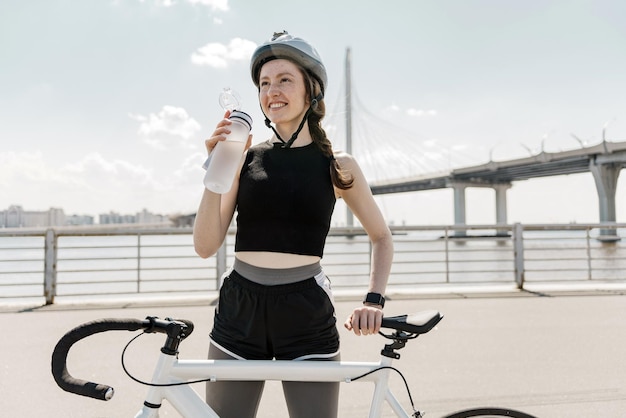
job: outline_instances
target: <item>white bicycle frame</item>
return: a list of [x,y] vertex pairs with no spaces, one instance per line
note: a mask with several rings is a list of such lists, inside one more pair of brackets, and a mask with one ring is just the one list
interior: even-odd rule
[[[380,362],[307,361],[267,360],[179,360],[173,355],[161,353],[154,372],[152,383],[159,385],[203,379],[214,381],[226,380],[239,381],[259,381],[263,380],[325,382],[350,382],[356,377],[367,374],[358,380],[375,383],[375,387],[370,409],[369,418],[381,418],[383,402],[387,401],[397,416],[403,418],[412,417],[403,408],[388,386],[389,367],[394,359],[382,356]],[[144,406],[135,416],[135,418],[155,418],[159,416],[158,407],[165,398],[185,418],[198,418],[202,417],[219,418],[216,412],[210,408],[192,387],[186,384],[173,386],[153,386],[149,389]],[[366,374],[377,369],[376,373]]]
[[438,311],[431,310],[408,315],[383,317],[381,327],[396,330],[393,334],[381,334],[394,342],[385,345],[379,362],[310,361],[303,360],[180,360],[177,355],[180,342],[193,332],[193,323],[183,320],[161,319],[151,316],[143,320],[132,318],[106,318],[89,322],[78,326],[66,333],[57,343],[52,354],[51,371],[58,386],[65,391],[102,400],[110,400],[114,393],[113,387],[73,377],[67,370],[67,356],[73,344],[96,333],[118,330],[135,331],[143,329],[145,333],[160,333],[168,335],[159,356],[149,389],[142,409],[136,414],[136,418],[157,418],[164,398],[185,418],[219,418],[216,412],[209,407],[189,384],[205,381],[266,381],[270,380],[302,382],[350,382],[358,379],[374,383],[375,387],[370,408],[369,418],[380,418],[385,400],[399,418],[406,418],[422,416],[418,410],[409,416],[388,387],[389,374],[393,360],[401,356],[395,351],[405,347],[406,342],[432,330],[443,317]]
[[[58,341],[52,354],[51,371],[58,386],[65,391],[102,400],[110,400],[115,392],[111,386],[75,378],[67,371],[67,357],[72,344],[97,333],[116,330],[136,331],[143,329],[145,333],[160,333],[168,335],[161,349],[151,383],[144,383],[150,386],[142,408],[134,417],[139,418],[158,418],[160,406],[165,398],[185,418],[219,418],[218,414],[207,404],[190,385],[194,383],[224,381],[265,381],[269,380],[303,382],[351,382],[357,380],[372,382],[375,386],[368,418],[380,418],[385,400],[390,405],[396,416],[401,418],[422,417],[422,412],[416,411],[411,398],[413,414],[409,415],[390,390],[388,381],[391,370],[398,371],[390,366],[394,360],[401,356],[395,351],[405,347],[406,342],[430,331],[443,317],[438,311],[426,311],[413,314],[382,318],[382,327],[396,330],[393,334],[381,334],[394,342],[385,345],[379,362],[308,361],[234,360],[178,360],[178,348],[182,340],[193,332],[193,323],[184,320],[160,319],[156,317],[148,317],[144,320],[106,318],[82,324],[68,332]],[[523,418],[535,418],[525,413],[505,408],[475,408],[454,413],[447,417],[501,416]]]

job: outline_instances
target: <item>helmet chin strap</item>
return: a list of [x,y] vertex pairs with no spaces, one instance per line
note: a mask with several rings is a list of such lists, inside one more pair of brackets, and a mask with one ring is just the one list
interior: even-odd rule
[[317,107],[318,103],[324,96],[320,93],[319,95],[312,99],[311,103],[297,129],[293,134],[290,139],[286,142],[281,137],[277,131],[274,126],[271,125],[271,122],[265,114],[265,125],[273,131],[275,135],[282,143],[281,148],[286,149],[291,147],[301,131],[311,111]]

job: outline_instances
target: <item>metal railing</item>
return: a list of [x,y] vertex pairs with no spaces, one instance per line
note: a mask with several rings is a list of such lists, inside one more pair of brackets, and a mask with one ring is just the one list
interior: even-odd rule
[[[218,289],[221,275],[232,262],[234,255],[234,231],[229,231],[224,245],[216,255],[203,260],[194,253],[191,228],[140,228],[136,227],[96,228],[73,227],[42,230],[0,229],[0,300],[23,300],[41,298],[49,305],[58,297],[106,297],[114,295],[187,294],[205,294]],[[535,283],[578,282],[608,282],[623,281],[626,277],[626,247],[618,235],[626,228],[626,224],[516,225],[465,226],[413,226],[391,227],[394,238],[395,256],[388,287],[390,291],[410,290],[426,286],[509,284],[521,289]],[[361,290],[367,289],[371,249],[367,235],[360,228],[332,228],[328,238],[322,263],[336,290]]]

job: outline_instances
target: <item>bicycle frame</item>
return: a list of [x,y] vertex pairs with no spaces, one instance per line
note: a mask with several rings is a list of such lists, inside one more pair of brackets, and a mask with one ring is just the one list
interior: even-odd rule
[[[239,381],[262,380],[323,382],[351,382],[355,377],[365,375],[360,380],[374,383],[375,387],[368,418],[380,418],[385,400],[399,418],[410,418],[388,386],[389,372],[393,359],[381,355],[381,362],[303,361],[265,360],[180,360],[172,355],[161,353],[153,377],[152,384],[163,384],[210,378],[210,381],[229,380]],[[171,403],[176,410],[185,418],[197,418],[201,417],[220,418],[189,385],[179,385],[177,386],[154,386],[149,389],[144,406],[134,418],[157,418],[159,407],[164,399]]]
[[[390,364],[401,355],[396,351],[405,347],[406,342],[433,329],[443,317],[438,311],[423,311],[415,314],[390,317],[383,317],[381,327],[395,330],[392,334],[379,333],[393,342],[384,345],[379,362],[308,361],[262,360],[178,360],[179,344],[192,333],[194,327],[191,321],[166,318],[163,320],[150,316],[143,320],[132,318],[106,318],[82,324],[67,332],[57,343],[52,354],[51,371],[58,386],[68,392],[101,400],[108,401],[114,396],[114,389],[110,386],[73,377],[67,370],[67,356],[73,344],[96,333],[118,330],[135,331],[144,329],[144,333],[161,333],[167,335],[155,368],[151,383],[140,382],[150,386],[142,409],[136,414],[134,418],[158,418],[160,406],[165,398],[185,418],[220,418],[189,384],[193,383],[223,381],[264,381],[269,380],[311,382],[351,382],[357,380],[372,382],[375,386],[368,418],[380,418],[385,400],[399,418],[419,418],[424,415],[415,409],[408,385],[404,381],[414,413],[409,415],[388,387],[389,372],[394,369]],[[536,418],[528,414],[507,408],[488,407],[463,410],[446,416],[446,418],[459,418],[497,416],[516,418]]]
[[[142,320],[131,318],[106,318],[79,325],[65,334],[58,342],[52,354],[51,371],[58,386],[65,391],[106,401],[113,397],[114,391],[110,386],[72,377],[67,368],[67,356],[73,344],[96,333],[118,330],[135,331],[144,329],[144,333],[161,333],[167,336],[160,352],[143,408],[136,414],[136,418],[158,417],[163,398],[170,402],[176,410],[186,418],[197,418],[202,417],[219,418],[216,412],[209,407],[189,384],[204,381],[260,381],[265,380],[327,382],[350,382],[358,379],[374,383],[375,387],[369,413],[369,418],[380,418],[383,404],[386,400],[399,418],[420,417],[418,410],[411,415],[406,412],[388,387],[388,380],[392,362],[400,357],[397,351],[403,348],[406,342],[430,331],[443,318],[438,311],[424,311],[415,314],[390,317],[383,317],[381,327],[394,330],[392,334],[379,333],[393,342],[384,345],[379,362],[255,360],[179,360],[178,355],[180,343],[192,333],[194,327],[191,321],[152,317]],[[407,385],[407,391],[413,407],[410,392]]]

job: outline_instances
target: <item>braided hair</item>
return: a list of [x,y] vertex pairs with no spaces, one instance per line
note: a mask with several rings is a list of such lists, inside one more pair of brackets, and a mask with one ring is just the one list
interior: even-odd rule
[[[335,158],[331,143],[325,131],[322,126],[321,122],[324,117],[326,112],[323,98],[319,100],[313,99],[311,106],[311,110],[308,114],[307,120],[310,133],[314,142],[326,157],[328,157],[331,163],[330,168],[331,179],[334,186],[342,190],[348,189],[352,187],[354,179],[350,173],[342,169]],[[321,89],[319,81],[307,71],[298,65],[304,76],[307,97],[317,97],[321,96]]]

